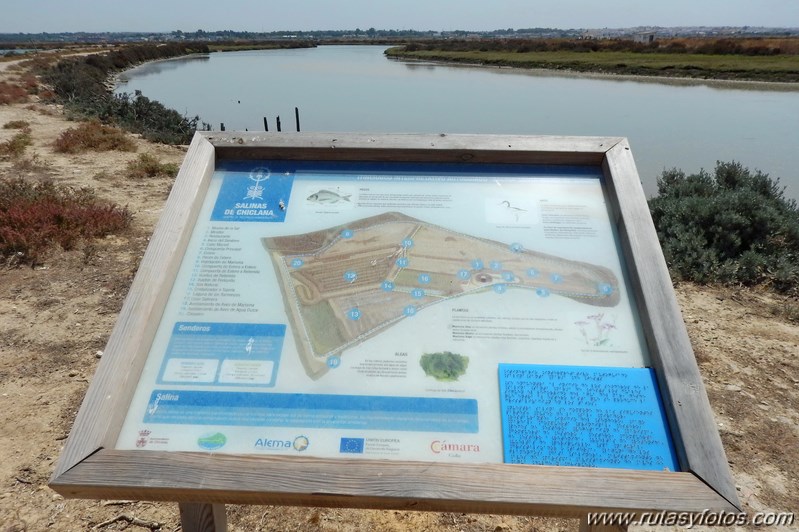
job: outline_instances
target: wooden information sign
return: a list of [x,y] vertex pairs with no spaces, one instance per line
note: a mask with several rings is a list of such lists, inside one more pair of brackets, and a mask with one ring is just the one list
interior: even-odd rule
[[185,530],[224,530],[224,503],[267,504],[550,515],[580,517],[592,512],[738,512],[739,502],[626,139],[569,137],[197,133],[193,141],[49,485],[65,497],[178,501]]

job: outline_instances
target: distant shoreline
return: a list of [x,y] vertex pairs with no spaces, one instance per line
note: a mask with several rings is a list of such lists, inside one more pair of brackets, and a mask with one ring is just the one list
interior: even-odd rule
[[492,69],[511,73],[527,73],[533,76],[549,77],[582,78],[625,81],[682,86],[710,86],[718,88],[753,90],[766,90],[782,92],[799,92],[799,82],[744,80],[734,80],[715,78],[683,77],[617,73],[594,71],[586,71],[556,68],[529,68],[521,66],[491,64],[482,62],[455,61],[443,59],[426,59],[398,56],[385,56],[390,60],[412,64],[469,68],[479,68]]
[[724,51],[714,52],[704,51],[708,45],[687,49],[683,43],[677,42],[668,46],[680,45],[682,52],[666,51],[648,51],[640,45],[628,44],[626,49],[593,43],[574,42],[512,45],[503,41],[463,42],[398,46],[389,48],[384,52],[387,58],[441,64],[498,67],[526,71],[567,72],[571,74],[584,74],[599,75],[609,79],[625,76],[636,80],[645,78],[726,82],[758,83],[760,87],[781,90],[799,90],[799,41],[783,45],[789,52],[779,53],[780,48],[731,46],[726,40],[713,45]]

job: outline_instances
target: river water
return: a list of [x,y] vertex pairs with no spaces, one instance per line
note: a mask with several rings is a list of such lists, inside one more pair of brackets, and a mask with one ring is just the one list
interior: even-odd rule
[[736,161],[779,178],[789,197],[799,198],[799,86],[753,84],[618,78],[398,61],[383,57],[384,46],[324,46],[313,49],[275,50],[216,53],[145,64],[123,74],[116,92],[141,92],[189,116],[197,115],[217,129],[223,122],[227,130],[264,130],[263,118],[267,116],[269,131],[275,131],[275,118],[280,115],[283,131],[295,131],[294,108],[299,107],[302,131],[329,132],[383,132],[523,134],[623,136],[629,139],[646,193],[656,193],[656,179],[664,169],[678,167],[690,174],[703,168],[711,172],[717,160]]

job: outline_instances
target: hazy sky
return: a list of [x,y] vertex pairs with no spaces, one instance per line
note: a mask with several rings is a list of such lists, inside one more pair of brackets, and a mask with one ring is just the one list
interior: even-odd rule
[[467,30],[538,27],[571,28],[629,27],[642,25],[671,26],[760,26],[799,27],[799,0],[550,0],[546,2],[526,0],[125,0],[1,0],[0,33],[135,31],[245,30],[254,31],[374,28],[382,29]]

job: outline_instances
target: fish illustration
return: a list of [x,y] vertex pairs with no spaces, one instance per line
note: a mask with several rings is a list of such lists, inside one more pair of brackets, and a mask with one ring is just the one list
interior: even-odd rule
[[342,201],[350,202],[351,194],[346,194],[340,195],[338,193],[323,189],[307,197],[307,201],[323,204],[331,204],[338,203]]

